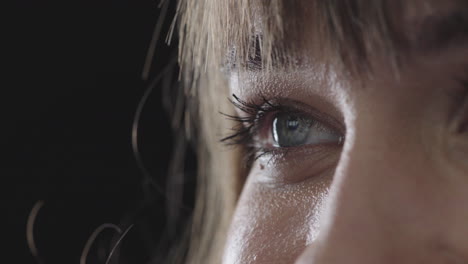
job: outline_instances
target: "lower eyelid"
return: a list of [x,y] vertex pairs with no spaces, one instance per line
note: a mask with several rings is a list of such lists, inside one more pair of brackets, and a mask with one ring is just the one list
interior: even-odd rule
[[259,174],[260,178],[255,179],[264,183],[271,183],[275,185],[288,185],[298,183],[310,179],[316,179],[328,171],[335,168],[341,152],[341,148],[324,144],[315,148],[300,147],[293,151],[275,150],[268,154],[259,158],[255,163],[254,170],[257,170],[252,174]]

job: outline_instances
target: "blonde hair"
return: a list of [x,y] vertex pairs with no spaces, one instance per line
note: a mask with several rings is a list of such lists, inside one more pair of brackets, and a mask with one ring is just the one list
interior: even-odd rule
[[[241,164],[242,149],[226,148],[218,141],[224,136],[222,131],[231,128],[232,124],[218,113],[233,113],[233,109],[228,102],[229,90],[225,71],[241,70],[251,66],[252,60],[260,70],[267,71],[276,64],[293,65],[296,50],[302,45],[318,45],[326,59],[335,61],[350,73],[364,70],[366,63],[352,63],[357,61],[365,62],[369,52],[375,49],[385,50],[396,66],[398,59],[393,51],[404,42],[392,25],[392,20],[386,11],[391,3],[393,9],[398,8],[398,1],[374,0],[370,1],[364,0],[347,1],[343,0],[317,0],[313,1],[289,0],[182,0],[178,1],[177,16],[179,35],[179,59],[183,89],[188,105],[186,112],[186,127],[189,135],[197,130],[197,140],[199,164],[196,206],[190,232],[190,242],[188,254],[188,263],[220,263],[227,229],[245,178],[248,173]],[[307,25],[308,29],[315,33],[315,39],[302,39],[305,17],[315,17],[313,25]]]

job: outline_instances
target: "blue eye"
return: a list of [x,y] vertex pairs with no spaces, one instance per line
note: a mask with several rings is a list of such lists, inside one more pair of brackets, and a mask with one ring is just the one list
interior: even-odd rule
[[292,147],[304,145],[311,145],[329,143],[341,143],[341,135],[338,133],[327,127],[320,122],[312,118],[300,114],[284,113],[280,113],[275,116],[272,125],[272,134],[275,147]]

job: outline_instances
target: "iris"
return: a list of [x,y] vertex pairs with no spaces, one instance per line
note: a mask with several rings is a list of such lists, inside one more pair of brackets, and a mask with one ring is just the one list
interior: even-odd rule
[[292,147],[304,145],[336,142],[336,143],[340,141],[340,135],[334,131],[328,128],[320,122],[310,117],[299,114],[283,113],[278,113],[273,120],[272,127],[272,133],[275,147]]

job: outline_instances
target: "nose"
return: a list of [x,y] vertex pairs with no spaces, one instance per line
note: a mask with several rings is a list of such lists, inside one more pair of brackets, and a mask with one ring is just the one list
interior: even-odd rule
[[431,248],[437,247],[433,242],[438,241],[437,224],[433,220],[434,208],[441,208],[443,198],[433,190],[438,190],[436,170],[419,136],[404,129],[404,134],[396,128],[402,126],[396,121],[390,125],[382,124],[373,125],[371,129],[367,125],[356,126],[355,137],[348,138],[334,176],[326,211],[321,222],[320,234],[314,243],[308,246],[297,260],[295,264],[355,264],[426,263],[441,263],[431,252]]

